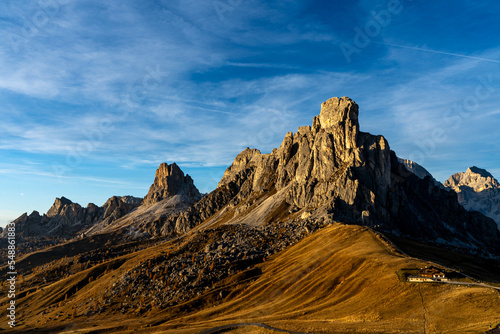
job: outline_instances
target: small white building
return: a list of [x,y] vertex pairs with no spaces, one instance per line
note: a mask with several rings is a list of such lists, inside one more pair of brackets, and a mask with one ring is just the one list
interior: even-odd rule
[[436,281],[432,278],[417,276],[412,276],[414,275],[410,276],[407,279],[408,282],[434,282]]

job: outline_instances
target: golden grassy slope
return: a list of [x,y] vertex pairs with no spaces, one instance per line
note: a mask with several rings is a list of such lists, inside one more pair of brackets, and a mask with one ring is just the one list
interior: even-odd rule
[[400,282],[394,272],[403,267],[420,267],[427,264],[417,260],[405,258],[389,252],[373,233],[362,227],[337,224],[316,233],[262,265],[263,275],[237,296],[221,305],[181,319],[183,323],[202,322],[212,326],[234,322],[264,322],[275,327],[299,331],[323,332],[372,331],[387,333],[423,333],[424,323],[427,333],[479,333],[487,329],[490,322],[498,320],[499,313],[500,293],[491,289],[461,287],[433,284],[413,284]]
[[[363,227],[335,224],[321,230],[259,265],[262,275],[256,280],[239,281],[229,278],[225,289],[232,292],[223,300],[202,309],[180,308],[174,310],[154,310],[145,314],[137,315],[133,313],[107,312],[85,316],[80,314],[90,306],[89,298],[111,286],[118,276],[150,258],[157,256],[170,247],[178,247],[179,241],[157,246],[106,262],[57,282],[27,297],[20,298],[19,303],[25,307],[20,318],[25,325],[24,332],[37,327],[37,331],[76,333],[118,333],[199,333],[206,329],[234,323],[264,323],[274,327],[296,331],[319,333],[480,333],[485,331],[491,323],[499,320],[500,293],[491,289],[429,284],[412,284],[399,281],[395,273],[399,268],[420,267],[428,263],[393,253],[369,230]],[[63,295],[82,282],[86,283],[77,292],[71,293],[60,309],[57,304]],[[228,333],[251,332],[251,328],[240,328]],[[87,278],[92,275],[96,279],[89,283]],[[74,309],[79,315],[75,318],[71,317]],[[210,294],[200,298],[208,301]],[[264,333],[266,329],[255,329]],[[5,322],[0,324],[4,328]]]

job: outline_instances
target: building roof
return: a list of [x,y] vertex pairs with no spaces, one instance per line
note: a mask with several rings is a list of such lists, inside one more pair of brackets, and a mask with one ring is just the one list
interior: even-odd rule
[[420,271],[420,275],[443,275],[444,277],[445,273],[444,272],[437,268],[432,266],[428,267],[426,267],[421,269]]

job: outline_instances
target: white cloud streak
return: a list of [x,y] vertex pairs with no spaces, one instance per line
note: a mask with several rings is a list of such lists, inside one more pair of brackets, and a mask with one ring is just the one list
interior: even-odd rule
[[371,41],[374,43],[389,46],[407,49],[420,51],[437,54],[470,59],[476,60],[496,63],[500,63],[500,60],[484,58],[485,57],[481,57],[459,54],[458,53],[446,52],[437,50],[433,50],[425,48],[409,46],[390,43],[374,41]]

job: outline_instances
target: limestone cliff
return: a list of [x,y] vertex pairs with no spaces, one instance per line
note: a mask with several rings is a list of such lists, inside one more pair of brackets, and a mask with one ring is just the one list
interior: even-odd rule
[[421,179],[408,171],[391,150],[385,138],[360,131],[358,120],[358,105],[348,97],[330,99],[322,104],[319,116],[314,117],[312,126],[301,126],[296,133],[287,133],[280,147],[267,154],[261,154],[259,150],[247,148],[236,157],[233,164],[226,170],[217,188],[188,210],[177,216],[156,222],[156,233],[184,232],[200,224],[230,224],[235,223],[262,224],[297,218],[297,211],[303,217],[323,215],[341,221],[372,226],[384,231],[406,236],[424,241],[456,245],[460,244],[475,249],[488,245],[489,249],[500,251],[500,235],[493,221],[483,216],[468,212],[460,206],[454,194],[435,186],[431,176]]
[[188,175],[185,175],[175,162],[170,165],[162,162],[156,172],[154,182],[151,186],[148,193],[144,199],[144,204],[149,205],[157,203],[167,198],[177,195],[181,195],[193,202],[197,201],[202,197],[198,190],[194,185],[192,178]]
[[[145,237],[159,234],[156,228],[151,227],[157,225],[158,220],[163,220],[177,215],[187,209],[202,198],[192,179],[189,175],[185,175],[175,162],[170,165],[166,163],[161,163],[155,173],[155,178],[147,194],[139,207],[128,214],[123,215],[128,209],[122,197],[120,201],[114,200],[114,202],[124,202],[113,210],[117,211],[116,219],[110,220],[104,219],[84,232],[85,235],[90,235],[107,232],[120,230],[123,234],[132,237]],[[124,210],[119,209],[123,206]],[[105,217],[108,211],[106,210]]]
[[[252,170],[250,191],[260,191],[273,186],[278,191],[286,188],[286,203],[301,208],[326,205],[331,209],[344,205],[353,205],[356,201],[361,205],[351,214],[360,218],[362,210],[372,210],[386,203],[388,190],[391,182],[390,148],[384,137],[371,135],[359,131],[358,116],[358,105],[348,98],[334,98],[323,103],[319,117],[314,117],[313,126],[300,127],[296,133],[287,133],[280,147],[269,154],[261,154],[256,150],[246,149],[236,157],[235,162],[226,172],[220,183],[219,187],[238,177],[247,169]],[[380,210],[377,212],[384,216],[388,214]]]

